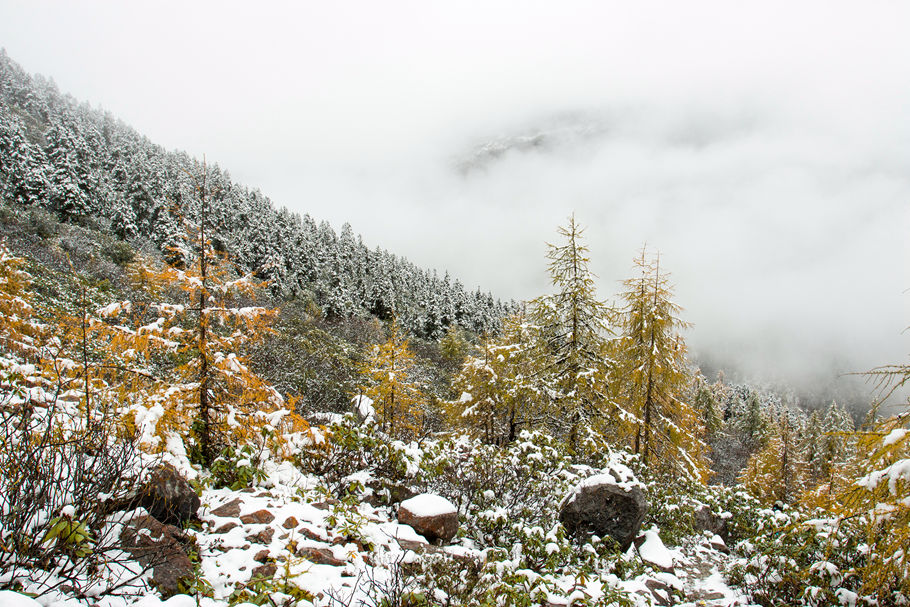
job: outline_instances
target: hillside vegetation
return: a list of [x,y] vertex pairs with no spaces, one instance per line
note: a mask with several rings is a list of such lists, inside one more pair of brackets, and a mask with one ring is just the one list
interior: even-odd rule
[[[875,408],[860,429],[838,403],[807,413],[793,397],[760,387],[704,378],[687,357],[685,316],[660,255],[641,249],[613,308],[598,296],[582,227],[570,216],[547,252],[552,291],[520,306],[504,306],[380,251],[370,252],[351,237],[277,211],[262,196],[232,184],[223,172],[178,154],[166,154],[123,125],[56,92],[52,85],[27,76],[3,54],[0,58],[0,225],[6,238],[0,248],[0,585],[0,600],[76,605],[327,605],[904,605],[910,598],[910,442],[907,413],[880,417]],[[908,367],[873,369],[885,392],[908,381]],[[585,501],[608,495],[585,520]],[[608,526],[631,520],[621,534]]]

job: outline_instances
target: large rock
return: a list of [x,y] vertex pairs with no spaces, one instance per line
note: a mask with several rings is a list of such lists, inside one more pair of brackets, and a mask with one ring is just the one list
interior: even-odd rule
[[400,503],[397,517],[399,522],[410,526],[418,533],[423,536],[431,543],[435,542],[448,543],[455,535],[458,528],[458,517],[457,510],[453,504],[443,497],[433,494],[421,494]]
[[168,464],[164,464],[153,471],[139,495],[139,504],[147,510],[149,514],[163,523],[176,525],[191,519],[195,517],[200,506],[200,499],[191,485],[174,467]]
[[585,479],[570,492],[563,502],[560,513],[560,521],[569,533],[578,538],[586,538],[595,534],[601,537],[611,537],[618,543],[623,551],[627,550],[637,535],[649,507],[644,493],[636,482],[620,481],[608,474],[602,474]]
[[698,531],[707,531],[712,534],[720,536],[724,541],[729,540],[727,520],[720,515],[715,514],[709,506],[705,505],[694,512],[695,529]]
[[152,516],[142,516],[133,520],[121,533],[121,548],[127,552],[143,566],[153,571],[151,580],[165,598],[180,592],[181,582],[190,582],[194,575],[194,567],[183,547],[192,541],[176,526],[163,524]]

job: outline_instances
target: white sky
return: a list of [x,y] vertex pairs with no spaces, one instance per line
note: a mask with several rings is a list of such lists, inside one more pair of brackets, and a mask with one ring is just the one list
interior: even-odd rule
[[[285,2],[56,2],[0,0],[0,45],[28,71],[53,77],[60,89],[113,112],[157,143],[215,161],[241,183],[259,188],[277,204],[339,225],[348,220],[370,246],[379,245],[505,298],[530,298],[547,289],[543,245],[572,211],[584,226],[604,299],[612,299],[643,242],[659,250],[677,285],[677,299],[696,326],[688,340],[695,350],[741,363],[750,374],[798,375],[835,367],[848,372],[906,359],[910,338],[900,330],[910,322],[908,244],[910,221],[910,3],[893,1],[629,2],[433,1]],[[545,145],[489,157],[472,155],[484,143],[513,141],[545,132]]]

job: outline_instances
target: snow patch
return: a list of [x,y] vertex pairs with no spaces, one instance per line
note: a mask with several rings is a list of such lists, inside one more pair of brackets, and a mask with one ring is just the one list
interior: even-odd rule
[[656,531],[652,530],[644,531],[645,540],[638,550],[640,555],[643,560],[656,566],[661,569],[672,569],[674,562],[673,556],[670,551],[666,548]]
[[904,439],[908,432],[908,430],[903,428],[899,428],[891,431],[883,440],[883,446],[887,447],[896,443]]
[[16,592],[4,590],[0,592],[0,606],[5,607],[42,607],[40,603],[34,599]]
[[438,495],[425,493],[401,502],[400,507],[420,517],[430,517],[456,513],[458,509],[448,500]]

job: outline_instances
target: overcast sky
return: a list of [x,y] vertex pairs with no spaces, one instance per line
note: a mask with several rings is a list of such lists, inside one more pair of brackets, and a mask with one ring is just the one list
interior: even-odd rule
[[531,298],[546,290],[545,244],[573,210],[586,231],[602,298],[612,299],[643,243],[662,253],[662,265],[672,272],[686,319],[696,323],[687,339],[696,353],[741,365],[747,374],[784,378],[906,361],[910,336],[900,332],[910,321],[910,92],[910,3],[894,1],[628,2],[363,1],[359,2],[56,2],[0,0],[0,45],[28,71],[53,77],[60,89],[111,111],[154,141],[216,162],[241,183],[259,188],[277,204],[340,225],[347,220],[366,240],[506,298]]

